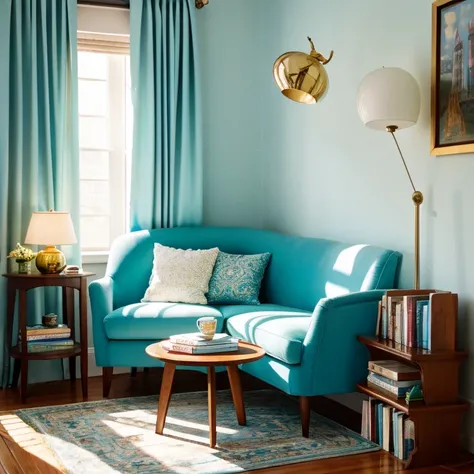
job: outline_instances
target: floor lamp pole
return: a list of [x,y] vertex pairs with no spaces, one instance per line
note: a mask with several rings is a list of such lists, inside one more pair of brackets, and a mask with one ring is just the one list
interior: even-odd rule
[[399,152],[401,158],[413,190],[412,198],[415,208],[415,249],[414,254],[415,258],[414,267],[414,289],[420,289],[420,280],[419,276],[420,272],[420,241],[419,237],[420,233],[420,227],[419,223],[420,219],[420,206],[423,201],[423,194],[419,191],[417,191],[413,181],[401,150],[395,135],[395,133],[398,128],[397,126],[388,126],[386,129],[392,136]]

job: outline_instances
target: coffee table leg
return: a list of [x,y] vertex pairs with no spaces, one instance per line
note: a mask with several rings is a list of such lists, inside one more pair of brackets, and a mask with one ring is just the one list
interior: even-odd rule
[[227,366],[227,370],[230,383],[231,390],[233,401],[235,407],[237,418],[239,425],[246,425],[246,417],[244,404],[243,399],[243,395],[239,372],[237,366]]
[[208,405],[209,427],[209,443],[211,448],[214,448],[216,444],[216,394],[215,371],[215,367],[211,365],[208,369]]
[[156,425],[156,434],[162,434],[164,427],[169,404],[171,396],[172,386],[174,375],[176,369],[176,365],[168,362],[166,362],[164,367],[164,371],[158,404],[157,420]]

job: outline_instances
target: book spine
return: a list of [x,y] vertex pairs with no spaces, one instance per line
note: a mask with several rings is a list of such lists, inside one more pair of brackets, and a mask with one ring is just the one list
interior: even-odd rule
[[402,304],[398,303],[395,308],[395,326],[394,341],[401,344],[402,342],[401,338],[402,332]]
[[416,347],[420,347],[419,348],[423,347],[423,301],[418,301],[416,304]]
[[238,350],[238,344],[225,344],[223,345],[214,345],[207,347],[203,347],[199,346],[195,348],[194,349],[194,353],[197,354],[205,354],[209,353],[226,352],[234,351]]
[[431,325],[432,327],[431,320],[431,305],[432,304],[428,303],[427,308],[427,349],[430,350],[431,350],[431,329],[432,331]]
[[240,340],[237,338],[230,338],[222,340],[214,341],[199,341],[191,339],[179,337],[170,337],[170,343],[175,344],[182,345],[186,345],[194,347],[209,347],[214,345],[231,344],[237,344]]
[[423,305],[423,324],[422,322],[423,329],[422,344],[422,348],[427,349],[428,349],[429,342],[428,344],[429,331],[428,333],[429,323],[428,316],[429,312],[427,304]]
[[382,333],[381,326],[382,305],[382,303],[380,300],[378,303],[378,313],[376,329],[376,337],[380,337]]
[[369,362],[369,366],[368,367],[369,371],[383,376],[392,380],[397,381],[398,379],[398,375],[397,373],[377,365],[372,362]]
[[[67,331],[69,332],[50,334],[40,335],[27,335],[27,341],[35,341],[39,340],[43,341],[60,339],[64,339],[70,336],[70,331]],[[21,334],[19,334],[19,338],[21,341]]]
[[28,351],[29,353],[42,352],[57,351],[64,350],[70,350],[72,346],[73,345],[44,345],[40,346],[28,346]]
[[46,335],[59,334],[70,333],[70,328],[54,328],[50,329],[27,329],[27,336],[35,336],[39,335],[43,336]]
[[415,327],[415,317],[416,319],[415,310],[415,301],[412,296],[408,296],[407,299],[406,317],[407,325],[406,335],[408,347],[415,347],[416,343],[415,332],[416,334]]
[[369,413],[369,401],[365,400],[363,400],[362,405],[362,415],[361,432],[361,436],[367,439],[369,439],[368,419]]
[[412,387],[395,387],[376,379],[372,378],[368,378],[368,385],[373,387],[382,389],[389,393],[394,395],[400,398],[406,395],[407,392],[411,390]]
[[382,299],[382,335],[383,339],[387,339],[388,337],[388,325],[387,316],[388,318],[387,309],[387,296],[383,294]]
[[412,387],[415,385],[419,385],[421,384],[421,380],[400,381],[396,381],[387,378],[378,374],[373,373],[369,374],[369,375],[371,379],[376,379],[387,384],[391,385],[391,386],[400,388],[401,387]]
[[238,344],[226,344],[207,346],[204,347],[170,343],[165,346],[166,349],[175,352],[179,352],[193,354],[199,354],[212,353],[232,351],[238,349]]
[[37,346],[63,346],[72,345],[75,343],[70,339],[59,339],[61,340],[40,341],[27,341],[27,345],[30,347]]
[[387,336],[389,340],[393,340],[394,338],[395,316],[396,303],[392,301],[392,297],[388,297],[388,319]]
[[394,410],[392,414],[393,437],[393,441],[394,455],[398,457],[398,448],[399,450],[398,443],[398,412]]
[[377,405],[377,442],[381,447],[383,444],[383,403],[381,403]]
[[414,424],[412,420],[406,419],[404,427],[404,448],[403,450],[404,460],[408,460],[411,453],[415,447],[415,428]]

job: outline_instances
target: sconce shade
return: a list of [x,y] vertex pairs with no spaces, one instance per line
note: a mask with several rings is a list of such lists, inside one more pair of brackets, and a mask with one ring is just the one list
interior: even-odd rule
[[333,51],[327,59],[314,49],[314,45],[310,38],[308,37],[312,49],[310,54],[299,52],[287,52],[280,56],[275,62],[273,68],[273,73],[274,79],[283,94],[288,98],[296,102],[307,104],[314,104],[324,97],[328,88],[328,76],[324,66],[332,59]]
[[31,218],[25,240],[25,244],[50,245],[71,245],[77,243],[77,239],[71,217],[68,212],[58,212],[51,211],[47,212],[34,212]]
[[323,98],[327,90],[328,84],[328,78],[327,73],[323,65],[318,61],[309,55],[301,52],[288,52],[279,57],[276,61],[274,66],[273,73],[275,81],[283,94],[288,98],[299,103],[312,104]]
[[385,131],[387,127],[394,126],[398,129],[407,128],[417,123],[421,106],[421,99],[420,90],[417,82],[411,74],[400,68],[389,67],[377,69],[366,76],[360,85],[357,96],[357,107],[360,118],[368,128]]

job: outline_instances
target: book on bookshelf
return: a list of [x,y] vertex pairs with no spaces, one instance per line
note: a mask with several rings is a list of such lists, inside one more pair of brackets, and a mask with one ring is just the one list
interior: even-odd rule
[[406,414],[384,403],[380,402],[372,397],[369,397],[369,399],[363,402],[363,413],[361,431],[361,435],[378,444],[387,451],[390,452],[400,459],[406,461],[409,457],[415,446],[415,427],[413,421],[409,419]]
[[213,338],[214,339],[208,340],[204,339],[202,333],[191,333],[187,334],[174,335],[169,338],[169,341],[174,344],[179,344],[193,346],[208,346],[222,344],[227,343],[238,344],[240,338],[236,338],[224,333],[216,333]]
[[382,360],[378,361],[369,361],[368,366],[369,371],[395,381],[421,380],[421,375],[419,369],[415,367],[401,363],[395,360]]
[[206,354],[237,351],[239,349],[238,344],[233,342],[220,344],[213,344],[205,346],[194,346],[190,345],[173,343],[170,341],[166,341],[161,344],[165,350],[172,352],[177,352],[191,354]]
[[419,348],[427,350],[455,350],[457,329],[457,320],[453,315],[457,314],[458,296],[448,291],[426,289],[424,290],[388,290],[381,300],[378,311],[378,320],[376,332],[379,338],[387,339],[408,347]]
[[382,377],[372,373],[371,372],[367,378],[367,386],[381,392],[382,393],[386,393],[392,396],[399,398],[404,398],[409,391],[416,385],[420,383],[402,382],[398,382],[390,381],[396,384],[404,383],[402,384],[411,383],[410,385],[401,386],[393,385],[382,379]]

